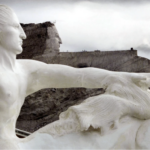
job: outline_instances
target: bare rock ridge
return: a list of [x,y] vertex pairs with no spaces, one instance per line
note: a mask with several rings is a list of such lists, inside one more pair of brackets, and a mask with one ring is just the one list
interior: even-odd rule
[[[97,50],[93,52],[85,52],[87,51],[79,52],[58,52],[54,55],[50,53],[44,55],[46,41],[47,37],[47,28],[55,25],[49,22],[39,24],[22,24],[22,28],[23,27],[28,37],[25,41],[23,45],[24,52],[17,57],[20,58],[24,58],[28,59],[28,58],[41,61],[52,64],[63,64],[79,68],[92,67],[101,68],[109,70],[117,71],[138,72],[150,72],[150,60],[137,56],[137,51],[132,49],[133,50],[115,51],[101,51]],[[19,117],[17,123],[17,128],[27,131],[31,132],[35,131],[41,127],[58,119],[60,113],[65,110],[70,106],[77,104],[89,97],[101,94],[105,92],[103,89],[96,89],[74,88],[70,88],[68,89],[47,89],[41,90],[27,97],[23,106]]]
[[115,71],[137,72],[149,72],[150,70],[150,60],[137,56],[137,51],[135,50],[125,50],[123,51],[106,51],[82,52],[61,52],[56,55],[57,56],[43,55],[34,57],[33,59],[41,61],[52,64],[62,64],[71,66],[79,68],[89,67],[93,67],[105,69]]

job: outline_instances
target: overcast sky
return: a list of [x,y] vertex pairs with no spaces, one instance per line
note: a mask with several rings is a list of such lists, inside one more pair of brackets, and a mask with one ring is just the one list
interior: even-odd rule
[[55,24],[62,39],[63,43],[60,48],[61,51],[80,51],[85,50],[89,51],[98,50],[126,50],[132,47],[138,50],[138,54],[145,57],[150,58],[150,0],[88,0],[0,0],[0,3],[7,5],[14,9],[21,23],[39,23],[47,21],[56,22]]

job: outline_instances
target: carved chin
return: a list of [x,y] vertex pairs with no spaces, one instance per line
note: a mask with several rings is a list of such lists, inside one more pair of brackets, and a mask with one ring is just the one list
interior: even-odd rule
[[16,54],[21,54],[23,50],[22,47],[21,48],[17,50]]
[[60,44],[58,43],[55,44],[55,49],[59,50],[60,46]]

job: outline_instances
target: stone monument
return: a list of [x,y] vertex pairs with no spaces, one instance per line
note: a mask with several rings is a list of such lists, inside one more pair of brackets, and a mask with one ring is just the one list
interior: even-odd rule
[[62,41],[60,37],[54,23],[48,22],[43,22],[45,23],[33,24],[35,23],[25,24],[21,24],[21,26],[24,30],[28,38],[24,40],[23,44],[22,46],[24,51],[21,54],[17,55],[17,58],[20,59],[31,59],[38,56],[48,56],[50,52],[51,55],[57,55],[59,52],[59,48],[61,43],[62,45]]
[[[19,149],[23,150],[30,149],[118,149],[139,149],[150,148],[150,142],[149,138],[150,134],[150,94],[148,89],[150,85],[150,74],[146,73],[136,74],[138,73],[115,72],[101,69],[91,68],[75,68],[63,65],[53,64],[46,64],[38,61],[23,59],[25,60],[16,60],[16,55],[22,53],[22,43],[26,36],[19,23],[17,16],[9,7],[0,4],[0,81],[0,134],[0,149]],[[66,111],[60,114],[60,119],[40,129],[26,138],[24,139],[20,139],[16,136],[15,131],[16,121],[25,98],[27,96],[34,92],[44,88],[69,88],[72,87],[101,88],[105,89],[105,93],[102,95],[89,98],[79,105],[72,106]]]

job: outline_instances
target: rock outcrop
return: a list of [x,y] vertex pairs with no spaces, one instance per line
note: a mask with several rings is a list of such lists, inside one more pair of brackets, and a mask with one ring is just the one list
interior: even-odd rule
[[[140,72],[150,72],[150,60],[137,56],[137,50],[111,51],[103,51],[85,52],[87,51],[81,52],[57,52],[55,56],[53,53],[49,53],[45,54],[44,52],[46,48],[46,39],[48,38],[47,33],[47,28],[53,26],[53,23],[48,23],[38,24],[39,25],[32,24],[22,25],[28,37],[25,41],[23,45],[24,52],[17,58],[28,58],[41,61],[52,64],[63,64],[79,68],[92,67],[101,68],[114,71]],[[17,128],[21,129],[26,131],[33,132],[41,127],[58,119],[59,114],[64,111],[70,106],[77,104],[89,97],[101,94],[105,92],[104,89],[96,89],[74,88],[70,88],[68,89],[47,89],[41,90],[27,97],[23,106],[19,117],[17,123]]]
[[23,28],[27,36],[27,40],[26,38],[23,42],[23,50],[22,54],[18,55],[17,58],[22,59],[31,59],[35,56],[38,56],[44,54],[44,52],[46,48],[46,41],[48,37],[48,27],[53,27],[54,25],[53,23],[49,22],[44,22],[46,23],[34,24],[35,23],[29,24],[21,24],[21,25]]
[[137,50],[125,50],[123,51],[103,51],[85,52],[87,51],[81,52],[61,52],[59,53],[55,56],[47,55],[43,55],[34,57],[33,59],[41,61],[52,64],[62,64],[71,66],[79,68],[89,67],[93,67],[105,69],[113,71],[117,71],[136,72],[150,72],[150,60],[147,59],[142,57],[137,56]]

